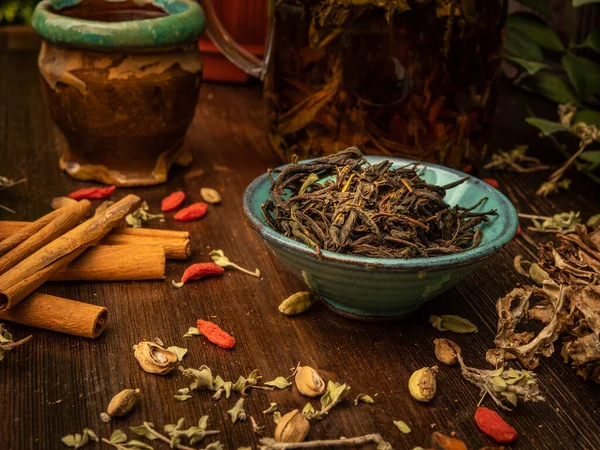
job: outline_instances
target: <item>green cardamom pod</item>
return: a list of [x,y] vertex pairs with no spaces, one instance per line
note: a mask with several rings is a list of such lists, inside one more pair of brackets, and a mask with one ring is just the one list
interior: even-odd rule
[[111,400],[107,408],[108,415],[113,416],[123,416],[127,414],[138,402],[141,396],[141,392],[140,389],[125,389],[114,396]]
[[285,315],[294,315],[302,313],[308,310],[312,306],[313,302],[313,295],[309,292],[299,292],[292,295],[286,299],[280,304],[278,308],[281,313]]
[[550,279],[550,275],[536,263],[531,263],[529,270],[529,276],[534,283],[539,286],[543,286],[543,281]]

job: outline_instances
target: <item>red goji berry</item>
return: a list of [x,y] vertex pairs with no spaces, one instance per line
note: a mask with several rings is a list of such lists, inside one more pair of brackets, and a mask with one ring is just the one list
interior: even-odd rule
[[209,263],[200,263],[194,264],[190,266],[185,270],[181,280],[182,283],[192,280],[197,280],[208,277],[219,276],[224,273],[224,268],[212,262]]
[[521,228],[519,224],[515,234],[515,237],[519,235],[520,235],[521,231]]
[[197,321],[197,327],[201,334],[205,336],[209,341],[223,348],[229,349],[234,347],[235,343],[235,339],[229,334],[221,329],[219,326],[212,322],[199,319]]
[[485,407],[478,407],[475,413],[474,418],[477,425],[481,431],[499,443],[509,443],[515,440],[518,435],[517,431],[500,417],[495,411]]
[[455,450],[468,450],[464,442],[456,438],[446,436],[438,432],[433,432],[431,440],[431,446],[436,449]]
[[178,208],[182,204],[185,199],[186,195],[183,191],[178,191],[174,192],[163,199],[161,203],[161,211],[165,212],[172,211]]
[[84,188],[77,190],[68,194],[68,197],[75,200],[88,199],[100,199],[108,197],[117,187],[113,185],[104,188],[100,187]]
[[471,164],[466,164],[468,165],[465,165],[463,169],[461,170],[466,173],[470,173],[472,171],[473,167]]
[[187,207],[182,209],[175,214],[173,218],[179,221],[189,221],[201,218],[206,214],[208,207],[207,203],[199,202],[200,203],[195,203]]
[[497,189],[499,188],[499,181],[493,178],[483,178],[482,180],[493,187]]

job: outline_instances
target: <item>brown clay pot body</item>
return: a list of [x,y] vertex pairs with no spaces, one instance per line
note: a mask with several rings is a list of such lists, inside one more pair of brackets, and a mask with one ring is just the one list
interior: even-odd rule
[[[188,165],[191,161],[191,154],[185,143],[186,132],[193,118],[201,84],[202,63],[196,42],[173,46],[124,49],[82,48],[63,46],[44,40],[38,62],[44,89],[51,115],[59,131],[60,167],[74,178],[124,186],[155,185],[166,181],[168,171],[173,163]],[[123,3],[103,2],[105,7],[115,8],[123,16]],[[91,10],[76,6],[69,10],[69,16],[78,18],[76,8],[81,8],[83,17]],[[135,5],[129,4],[128,20],[135,16]]]

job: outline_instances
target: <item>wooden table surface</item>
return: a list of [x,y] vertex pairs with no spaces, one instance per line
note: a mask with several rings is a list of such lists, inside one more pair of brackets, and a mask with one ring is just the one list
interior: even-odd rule
[[[232,424],[227,413],[238,396],[214,402],[207,393],[195,393],[190,401],[179,403],[172,396],[190,381],[177,372],[164,377],[144,373],[133,356],[132,346],[141,340],[159,337],[167,344],[190,349],[181,365],[196,368],[205,363],[224,378],[233,380],[258,368],[266,381],[284,375],[298,362],[317,368],[329,378],[350,384],[352,398],[359,393],[378,394],[374,405],[353,406],[351,398],[338,406],[326,419],[313,423],[308,439],[350,437],[378,431],[399,450],[428,444],[432,430],[455,434],[474,450],[494,443],[477,429],[472,416],[481,395],[476,387],[463,380],[457,367],[440,367],[437,396],[430,404],[417,403],[408,393],[407,382],[413,370],[436,364],[432,340],[441,336],[453,338],[462,348],[467,364],[490,369],[483,356],[492,345],[496,326],[495,300],[525,280],[512,269],[513,257],[531,248],[524,237],[539,240],[547,237],[525,232],[477,272],[409,318],[395,323],[362,323],[340,317],[319,304],[303,315],[292,318],[281,316],[276,307],[285,298],[305,287],[286,270],[245,222],[242,213],[242,194],[248,182],[279,162],[265,141],[260,86],[204,85],[191,131],[195,159],[190,169],[172,171],[168,184],[155,187],[117,190],[114,199],[134,191],[156,211],[163,196],[177,189],[187,192],[191,201],[200,201],[199,190],[204,186],[216,188],[223,195],[223,204],[212,208],[203,220],[186,224],[168,219],[164,227],[191,231],[193,238],[193,262],[207,261],[210,249],[222,248],[231,259],[251,269],[258,267],[264,276],[260,280],[235,271],[175,290],[169,281],[178,279],[189,262],[169,262],[165,282],[47,283],[39,291],[108,307],[110,325],[98,340],[88,340],[13,324],[7,324],[17,339],[33,334],[33,341],[8,354],[0,364],[0,449],[61,449],[60,437],[89,428],[107,438],[112,430],[151,421],[159,427],[185,417],[190,426],[203,414],[210,415],[210,427],[222,430],[218,437],[228,450],[259,443],[248,422]],[[42,100],[36,62],[35,42],[27,33],[0,32],[0,174],[16,179],[27,176],[27,183],[2,192],[2,203],[18,212],[14,216],[0,210],[0,220],[32,220],[50,211],[50,199],[89,184],[72,180],[58,169],[52,125]],[[557,355],[543,359],[537,371],[546,402],[520,405],[514,412],[501,414],[521,432],[512,449],[600,449],[600,388],[579,378]],[[584,218],[598,211],[598,186],[576,175],[570,192],[546,200],[534,196],[535,189],[547,174],[521,175],[497,173],[502,189],[522,212],[545,214],[572,209],[581,211]],[[530,143],[535,154],[557,163],[556,151],[523,122],[524,109],[515,89],[503,87],[491,149],[510,148],[516,144]],[[274,401],[284,413],[307,402],[295,389],[269,392],[254,390],[247,399],[247,411],[266,427],[265,436],[273,436],[274,421],[261,413]],[[105,425],[98,417],[114,394],[126,387],[139,387],[143,394],[141,403],[129,416]],[[200,318],[211,319],[234,335],[238,343],[233,351],[222,350],[200,337],[190,339],[181,337]],[[479,334],[445,336],[428,324],[429,314],[449,314],[466,317],[479,326]],[[404,420],[413,430],[405,436],[394,427],[391,420]],[[527,99],[551,115],[553,106]],[[94,442],[85,448],[109,447]],[[158,443],[156,449],[169,447]]]

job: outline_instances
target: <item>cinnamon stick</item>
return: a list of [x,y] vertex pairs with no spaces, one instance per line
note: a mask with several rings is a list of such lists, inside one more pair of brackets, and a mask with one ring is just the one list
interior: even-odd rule
[[[0,257],[0,274],[11,268],[49,243],[73,228],[87,215],[90,209],[91,205],[88,200],[83,200],[54,211],[39,219],[15,234],[0,243],[0,247],[8,251]],[[40,223],[45,225],[40,227]]]
[[34,222],[12,222],[4,221],[0,222],[0,255],[4,254],[15,247],[34,234],[43,228],[61,214],[62,212],[55,210],[50,213],[40,218]]
[[107,308],[44,294],[34,293],[16,306],[7,311],[0,311],[0,319],[44,329],[92,339],[97,338],[106,328],[108,313]]
[[[188,259],[191,253],[191,246],[189,237],[185,238],[179,237],[161,237],[162,233],[158,233],[154,236],[123,233],[124,230],[141,230],[146,231],[151,229],[143,229],[139,228],[133,229],[119,228],[105,237],[101,243],[104,245],[146,245],[159,246],[163,247],[167,259],[180,260]],[[170,232],[170,230],[152,230],[162,232]]]
[[72,261],[90,246],[94,245],[125,217],[140,201],[139,197],[132,195],[128,195],[99,215],[89,219],[43,247],[0,276],[0,311],[11,308]]
[[[126,245],[131,244],[138,245],[142,244],[155,245],[159,245],[164,248],[167,259],[180,260],[188,259],[191,254],[190,236],[189,232],[143,228],[130,228],[120,227],[114,229],[101,243],[104,245]],[[7,238],[29,224],[31,222],[0,221],[0,240]]]
[[161,246],[141,245],[100,245],[89,249],[78,258],[52,276],[51,281],[120,281],[165,279],[165,251]]

